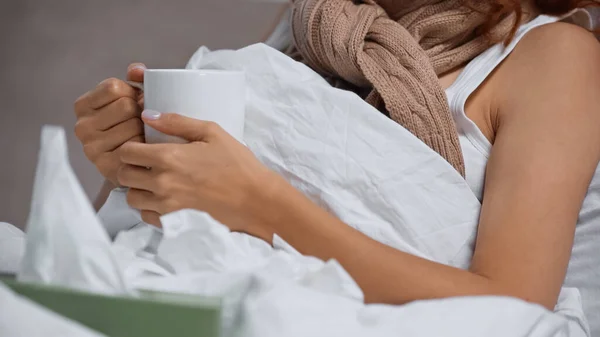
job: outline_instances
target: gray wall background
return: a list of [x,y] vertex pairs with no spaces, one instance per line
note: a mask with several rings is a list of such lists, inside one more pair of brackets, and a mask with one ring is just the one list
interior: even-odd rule
[[262,40],[272,27],[280,9],[279,5],[238,0],[51,0],[0,0],[0,220],[24,227],[28,213],[38,149],[40,129],[43,124],[62,125],[67,131],[71,164],[89,196],[93,196],[99,189],[102,179],[93,166],[86,159],[73,133],[75,119],[72,106],[77,97],[107,77],[123,77],[128,63],[135,61],[145,62],[151,68],[182,68],[199,45],[207,45],[210,49],[237,48]]

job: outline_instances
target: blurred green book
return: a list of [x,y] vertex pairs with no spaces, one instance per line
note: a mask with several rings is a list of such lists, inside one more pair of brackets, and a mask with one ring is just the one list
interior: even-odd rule
[[0,276],[0,280],[17,293],[57,313],[80,323],[96,331],[112,337],[163,337],[167,336],[190,337],[219,337],[221,328],[221,301],[216,298],[209,298],[200,296],[140,290],[140,298],[101,295],[60,287],[39,284],[18,282],[6,276]]

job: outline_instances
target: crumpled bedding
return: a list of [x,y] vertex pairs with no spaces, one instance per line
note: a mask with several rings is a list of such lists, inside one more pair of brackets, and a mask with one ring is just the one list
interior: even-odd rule
[[480,205],[464,180],[425,145],[404,128],[388,119],[353,93],[333,88],[308,67],[296,62],[268,47],[259,44],[236,51],[209,51],[202,47],[190,60],[188,68],[239,69],[246,71],[249,90],[247,98],[245,141],[262,162],[279,173],[314,201],[335,214],[346,223],[360,230],[374,239],[410,253],[459,267],[467,267],[471,257]]
[[[34,193],[33,205],[44,204],[29,221],[27,250],[37,250],[36,254],[25,254],[23,265],[28,267],[26,280],[71,286],[68,275],[77,275],[75,283],[79,288],[88,281],[92,292],[135,294],[135,287],[223,297],[223,331],[225,336],[504,336],[589,336],[577,289],[563,289],[555,313],[517,299],[485,297],[420,301],[401,306],[365,305],[360,288],[336,261],[325,261],[302,255],[280,238],[275,236],[273,247],[260,240],[241,233],[233,233],[203,212],[186,210],[162,216],[163,238],[154,257],[140,254],[154,231],[144,223],[119,233],[111,245],[107,234],[97,235],[98,221],[87,221],[87,230],[71,230],[90,214],[92,208],[70,199],[80,199],[79,185],[72,171],[57,170],[68,164],[63,133],[46,128],[48,142],[43,145],[40,163],[45,182],[36,179],[36,189],[50,189]],[[480,205],[462,177],[442,158],[400,126],[389,120],[354,94],[333,88],[309,68],[260,43],[237,51],[209,51],[202,47],[190,60],[187,68],[244,69],[248,83],[245,141],[261,161],[280,174],[315,202],[372,238],[403,251],[460,268],[467,268],[472,255]],[[124,214],[123,219],[99,217],[104,226],[128,228],[135,225],[120,190],[115,190],[103,214]],[[60,264],[60,269],[44,273],[37,270],[44,249],[58,250],[69,249],[76,263]],[[52,244],[56,236],[42,234],[30,239],[30,233],[50,231],[53,223],[69,233],[59,238],[70,241],[62,245]],[[67,204],[80,206],[76,217],[65,207],[54,207]],[[91,262],[85,247],[94,247],[98,260]],[[75,187],[65,189],[53,181]],[[51,258],[65,255],[49,251]]]

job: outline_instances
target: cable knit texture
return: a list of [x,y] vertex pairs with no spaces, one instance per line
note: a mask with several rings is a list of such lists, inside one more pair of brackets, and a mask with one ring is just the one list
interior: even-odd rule
[[293,4],[292,17],[293,36],[296,48],[304,62],[323,75],[347,82],[358,92],[368,91],[365,100],[403,126],[446,159],[464,177],[464,163],[455,125],[453,121],[444,91],[438,79],[439,75],[465,64],[488,48],[491,41],[499,40],[509,32],[514,23],[515,15],[505,18],[485,36],[475,33],[488,17],[484,14],[489,10],[485,1],[479,1],[474,5],[465,6],[461,0],[428,1],[424,0],[365,0],[361,1],[339,0],[295,0]]

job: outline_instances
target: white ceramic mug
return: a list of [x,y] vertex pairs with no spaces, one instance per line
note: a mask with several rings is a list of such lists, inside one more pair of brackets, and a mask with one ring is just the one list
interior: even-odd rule
[[[217,123],[226,131],[239,141],[243,142],[243,136],[245,113],[245,74],[241,71],[208,70],[166,69],[146,69],[144,75],[144,101],[145,109],[161,112],[172,112],[193,118]],[[178,137],[163,134],[146,125],[145,130],[145,138],[147,143],[183,143],[188,142]]]

